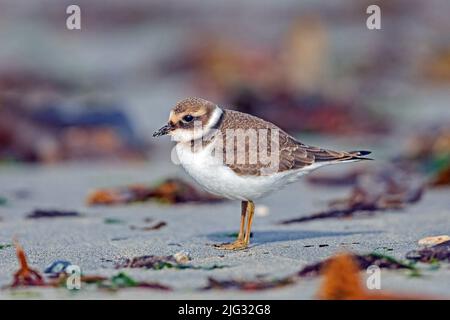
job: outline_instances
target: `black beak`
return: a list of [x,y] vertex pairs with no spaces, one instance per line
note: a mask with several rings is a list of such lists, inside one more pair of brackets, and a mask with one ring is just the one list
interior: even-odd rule
[[167,134],[172,130],[172,126],[169,124],[167,124],[155,132],[153,133],[153,137],[159,137]]

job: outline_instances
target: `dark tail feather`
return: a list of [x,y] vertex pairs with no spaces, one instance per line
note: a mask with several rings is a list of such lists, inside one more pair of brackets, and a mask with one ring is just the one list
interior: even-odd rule
[[357,160],[355,159],[362,160],[375,160],[364,156],[371,154],[371,151],[350,151],[348,152],[352,157],[349,159],[352,160]]

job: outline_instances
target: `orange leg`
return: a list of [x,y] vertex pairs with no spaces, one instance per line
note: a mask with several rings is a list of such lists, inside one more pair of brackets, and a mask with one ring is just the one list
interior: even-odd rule
[[240,240],[244,240],[245,236],[244,231],[245,233],[245,222],[247,213],[248,203],[247,201],[242,201],[241,204],[241,219],[239,233],[237,239]]
[[244,241],[246,245],[246,246],[250,243],[251,229],[252,224],[254,215],[255,206],[253,202],[249,200],[248,204],[247,215],[248,213],[247,220],[247,226]]
[[[238,250],[243,249],[247,247],[249,243],[250,235],[251,224],[253,219],[254,207],[254,203],[251,201],[242,201],[241,208],[242,208],[241,213],[241,221],[239,233],[237,238],[235,242],[230,243],[226,243],[218,245],[215,245],[216,248],[224,250]],[[247,218],[247,228],[245,228],[246,216]]]

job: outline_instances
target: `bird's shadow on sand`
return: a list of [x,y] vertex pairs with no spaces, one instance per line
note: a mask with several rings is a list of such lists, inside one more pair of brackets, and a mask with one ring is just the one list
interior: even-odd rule
[[[382,233],[382,231],[363,231],[341,232],[333,232],[311,231],[276,230],[266,230],[262,231],[251,232],[253,235],[250,242],[254,245],[261,245],[261,244],[277,242],[310,239],[326,237],[338,237],[354,235],[371,234],[375,234]],[[229,242],[234,240],[235,236],[233,231],[228,232],[219,232],[213,233],[206,235],[209,240],[217,242]]]

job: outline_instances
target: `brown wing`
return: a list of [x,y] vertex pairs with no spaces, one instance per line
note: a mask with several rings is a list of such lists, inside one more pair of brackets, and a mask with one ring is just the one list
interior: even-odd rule
[[[273,124],[256,117],[247,114],[229,110],[225,110],[220,129],[225,142],[227,138],[227,129],[235,130],[240,129],[246,130],[251,129],[266,129],[269,142],[264,150],[260,150],[259,145],[256,151],[258,161],[255,163],[250,163],[248,153],[250,149],[249,143],[247,139],[245,141],[245,149],[246,155],[245,162],[241,162],[237,161],[237,144],[233,143],[235,156],[234,161],[230,163],[225,159],[226,143],[223,144],[224,154],[224,161],[233,171],[239,175],[253,175],[258,176],[262,174],[262,169],[271,166],[260,162],[263,153],[271,155],[272,147],[278,148],[278,165],[275,172],[282,172],[288,170],[300,169],[311,165],[317,162],[333,162],[357,159],[365,159],[360,156],[367,154],[364,152],[339,152],[306,145],[300,142]],[[278,136],[272,136],[272,130],[277,130]]]
[[280,141],[281,145],[280,152],[280,167],[279,172],[286,171],[284,170],[300,169],[318,162],[332,162],[350,160],[358,156],[358,153],[354,153],[335,151],[306,145],[296,140],[292,137],[284,133],[283,135],[280,135]]

